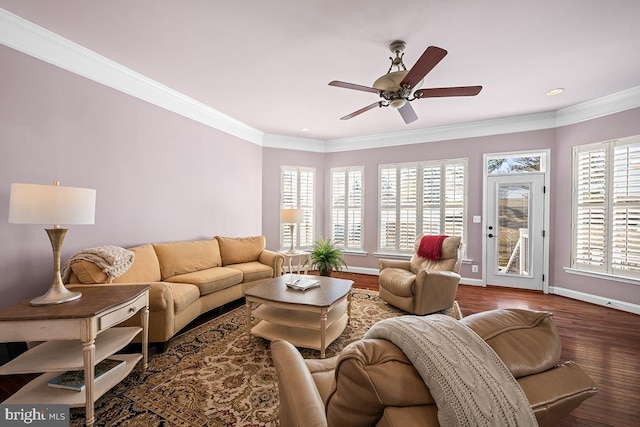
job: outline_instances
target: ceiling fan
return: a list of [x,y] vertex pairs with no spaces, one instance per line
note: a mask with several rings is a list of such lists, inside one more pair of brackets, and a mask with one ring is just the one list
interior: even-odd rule
[[[443,88],[431,88],[421,89],[422,82],[425,76],[447,55],[447,51],[439,47],[429,46],[411,69],[407,71],[402,59],[406,45],[404,41],[398,40],[391,43],[389,48],[396,58],[390,56],[391,65],[387,73],[376,80],[371,87],[338,81],[332,81],[328,85],[378,94],[383,99],[371,104],[341,118],[341,120],[348,120],[376,107],[385,107],[390,106],[397,109],[404,120],[407,124],[417,120],[417,116],[409,102],[424,98],[462,96],[475,96],[481,91],[482,86],[447,87]],[[395,67],[397,71],[391,71]]]

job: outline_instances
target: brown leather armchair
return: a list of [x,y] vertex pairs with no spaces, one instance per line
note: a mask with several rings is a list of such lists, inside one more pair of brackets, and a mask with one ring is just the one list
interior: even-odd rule
[[459,274],[461,262],[461,237],[447,237],[442,243],[441,257],[437,260],[433,260],[422,258],[417,255],[417,250],[423,235],[419,235],[415,243],[415,252],[410,260],[379,259],[379,296],[388,303],[409,313],[420,315],[430,314],[450,308],[454,305],[458,284],[460,280]]
[[[276,340],[271,343],[272,356],[277,373],[280,401],[280,427],[323,427],[327,426],[382,427],[419,425],[428,427],[439,426],[438,409],[429,390],[416,370],[401,350],[389,341],[378,339],[364,339],[349,344],[338,356],[322,360],[303,359],[298,350],[286,341]],[[461,320],[489,344],[515,378],[524,392],[540,427],[555,426],[586,399],[597,392],[595,384],[573,361],[560,362],[561,343],[552,315],[546,312],[517,309],[501,309],[471,315]]]

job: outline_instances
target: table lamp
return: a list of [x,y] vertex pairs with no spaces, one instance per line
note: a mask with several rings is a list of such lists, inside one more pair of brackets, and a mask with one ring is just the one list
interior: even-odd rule
[[288,253],[296,253],[294,246],[294,233],[295,225],[302,222],[304,217],[303,213],[303,209],[281,209],[281,213],[280,218],[282,224],[289,224],[290,233],[291,239],[291,245]]
[[59,182],[55,181],[54,185],[46,185],[15,183],[11,184],[9,216],[9,223],[22,224],[53,224],[53,229],[45,229],[52,245],[54,265],[53,282],[47,293],[30,301],[30,304],[36,306],[58,304],[75,300],[81,297],[81,293],[69,291],[62,282],[60,264],[61,249],[64,238],[68,229],[60,227],[60,224],[93,224],[95,220],[95,210],[96,190],[92,189],[59,186]]

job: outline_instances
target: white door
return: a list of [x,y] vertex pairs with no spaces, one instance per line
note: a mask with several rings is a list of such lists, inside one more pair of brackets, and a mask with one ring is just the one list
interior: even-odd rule
[[489,176],[487,180],[487,202],[488,206],[486,228],[486,263],[485,268],[487,285],[497,285],[536,290],[543,290],[544,259],[544,211],[545,207],[544,186],[545,174],[533,173],[515,175]]

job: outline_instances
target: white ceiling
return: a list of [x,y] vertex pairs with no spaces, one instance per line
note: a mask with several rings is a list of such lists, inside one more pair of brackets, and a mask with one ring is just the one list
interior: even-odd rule
[[[205,104],[265,133],[325,140],[382,134],[556,110],[618,92],[640,86],[640,0],[538,0],[525,2],[509,0],[393,0],[243,0],[225,1],[203,0],[118,0],[102,1],[70,0],[0,0],[0,7]],[[408,126],[392,108],[378,108],[343,122],[339,118],[376,101],[378,95],[328,86],[329,81],[338,80],[369,86],[390,67],[388,44],[397,38],[407,41],[404,62],[410,68],[429,44],[446,49],[449,53],[425,78],[423,87],[482,85],[484,90],[476,97],[420,99],[411,103],[420,119]],[[549,97],[544,92],[560,86],[566,90],[560,95]]]

